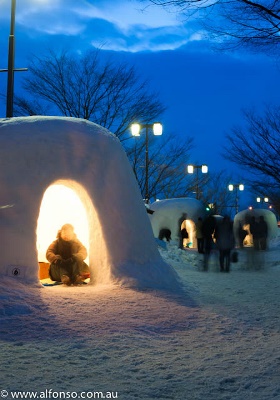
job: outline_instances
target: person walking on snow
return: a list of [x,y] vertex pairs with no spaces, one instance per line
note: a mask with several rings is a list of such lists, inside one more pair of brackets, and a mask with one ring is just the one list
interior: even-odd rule
[[230,272],[230,259],[231,251],[235,246],[233,230],[233,224],[229,217],[225,216],[221,222],[216,227],[214,236],[216,240],[216,244],[219,251],[219,255],[220,271],[223,272]]
[[204,251],[204,238],[202,230],[203,224],[202,218],[200,217],[199,217],[197,222],[195,226],[196,227],[196,231],[197,247],[198,253],[203,253]]
[[213,235],[215,231],[216,225],[216,221],[214,216],[212,215],[208,215],[204,220],[202,226],[202,232],[204,239],[204,263],[203,270],[208,272],[210,254],[213,247]]
[[265,217],[261,215],[259,218],[259,242],[260,250],[266,250],[267,248],[268,227],[267,223],[264,218]]

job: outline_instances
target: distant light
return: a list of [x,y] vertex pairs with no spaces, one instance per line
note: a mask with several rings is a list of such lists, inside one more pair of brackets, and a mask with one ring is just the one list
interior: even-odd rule
[[233,184],[229,184],[228,188],[231,192],[232,190],[233,192],[234,188],[237,188],[241,191],[245,190],[244,189],[244,185],[242,184],[235,185]]
[[259,197],[257,197],[256,200],[259,204],[261,202],[261,198]]
[[264,200],[264,202],[269,202],[269,201],[268,197],[265,197]]
[[163,129],[162,124],[160,123],[154,123],[153,126],[153,131],[154,135],[162,135]]
[[187,172],[189,173],[193,173],[194,171],[194,166],[192,165],[188,165],[187,168]]
[[132,123],[134,124],[131,124],[131,132],[133,136],[140,136],[140,132],[141,128],[140,124],[136,123]]
[[251,210],[254,208],[251,206],[249,206],[248,209]]
[[208,166],[206,165],[202,165],[201,170],[202,168],[202,173],[208,173]]

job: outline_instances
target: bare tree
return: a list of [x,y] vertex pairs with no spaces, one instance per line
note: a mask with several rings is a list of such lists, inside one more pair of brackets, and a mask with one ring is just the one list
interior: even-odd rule
[[201,174],[196,177],[192,175],[187,175],[188,189],[187,195],[193,197],[199,198],[204,204],[210,208],[213,214],[222,214],[220,215],[230,214],[234,205],[229,191],[228,186],[231,181],[231,176],[226,174],[225,171],[221,171],[217,172],[209,172],[206,174]]
[[252,192],[258,195],[268,196],[272,202],[279,203],[280,189],[280,106],[266,106],[262,117],[252,109],[243,111],[245,122],[245,127],[240,126],[232,128],[231,133],[227,135],[228,144],[224,149],[224,157],[237,165],[243,166],[246,171],[251,173],[251,178],[246,185],[250,185]]
[[233,39],[230,43],[235,46],[237,45],[248,46],[255,49],[269,51],[274,50],[278,50],[280,42],[280,0],[262,0],[258,1],[252,0],[218,0],[214,1],[204,0],[150,0],[151,4],[161,5],[173,10],[175,9],[185,15],[190,16],[196,16],[202,23],[205,28],[214,35],[220,38],[223,36],[227,39]]
[[231,193],[228,189],[229,184],[232,182],[232,177],[223,170],[218,172],[209,173],[209,179],[203,191],[204,201],[208,200],[208,204],[211,210],[214,214],[227,215],[225,214],[231,215],[235,209],[236,205]]
[[[203,0],[149,0],[153,4],[166,7],[170,10],[179,12],[187,17],[196,18],[206,30],[216,38],[216,47],[221,48],[243,47],[255,51],[264,51],[274,56],[279,56],[280,34],[280,0],[217,0],[213,1]],[[280,107],[264,107],[263,115],[250,110],[244,111],[246,127],[234,127],[228,136],[229,148],[225,148],[225,157],[237,165],[245,168],[247,176],[251,171],[251,179],[247,179],[246,186],[251,188],[251,192],[259,196],[268,196],[275,208],[276,213],[280,216],[280,161],[279,157],[280,145],[279,133],[280,129]]]
[[123,141],[127,138],[126,132],[129,126],[135,119],[150,120],[156,119],[166,109],[158,99],[158,94],[151,92],[147,81],[141,81],[134,68],[125,63],[117,63],[110,60],[104,60],[101,50],[93,50],[81,56],[75,56],[64,52],[58,55],[51,51],[45,56],[34,57],[29,66],[29,75],[24,79],[23,88],[29,96],[17,97],[15,101],[15,111],[17,115],[32,115],[50,113],[50,110],[58,115],[87,119],[107,128]]
[[[167,134],[160,137],[151,137],[149,149],[149,164],[148,168],[149,190],[150,198],[155,199],[158,197],[162,198],[183,197],[187,190],[185,175],[185,169],[193,144],[193,138],[188,138],[184,141],[177,139],[175,135],[169,135]],[[127,151],[129,158],[139,186],[144,198],[146,173],[145,168],[145,140],[140,137],[136,137],[133,145]]]
[[[79,118],[87,119],[107,128],[121,140],[129,158],[141,190],[144,194],[145,176],[144,160],[145,156],[145,141],[140,138],[134,141],[129,131],[130,124],[135,121],[148,123],[157,120],[165,108],[159,100],[157,94],[151,92],[147,81],[141,81],[134,68],[123,63],[116,63],[111,60],[104,60],[102,51],[97,50],[88,53],[80,57],[71,55],[66,52],[58,55],[50,51],[46,56],[34,57],[29,68],[29,75],[25,80],[23,86],[28,95],[16,99],[16,108],[17,115],[38,115],[55,114]],[[192,139],[188,138],[186,143],[178,143],[166,132],[162,138],[151,138],[150,145],[149,170],[149,179],[150,195],[153,199],[158,195],[165,195],[168,186],[170,193],[181,193],[184,174],[183,164],[185,163],[192,145]]]

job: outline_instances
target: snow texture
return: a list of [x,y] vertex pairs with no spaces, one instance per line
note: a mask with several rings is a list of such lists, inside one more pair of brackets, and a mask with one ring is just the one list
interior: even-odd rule
[[[261,400],[280,399],[280,322],[279,311],[280,265],[279,251],[280,237],[272,241],[270,248],[267,252],[256,252],[251,248],[239,249],[239,262],[232,265],[230,274],[218,272],[218,254],[214,251],[210,259],[210,272],[201,272],[202,256],[195,250],[178,250],[176,242],[167,243],[166,249],[160,248],[161,255],[178,273],[184,285],[184,292],[178,293],[153,290],[138,290],[112,285],[85,285],[81,287],[69,287],[58,286],[43,288],[27,286],[12,278],[6,278],[1,282],[0,333],[1,359],[0,370],[1,390],[11,398],[11,391],[47,391],[88,392],[88,399],[93,391],[113,392],[120,400],[244,400],[248,399]],[[143,258],[146,251],[142,248]]]
[[36,232],[40,207],[44,193],[49,186],[55,184],[65,185],[75,191],[84,205],[89,220],[89,262],[91,270],[91,282],[106,284],[112,282],[131,287],[148,287],[177,288],[179,283],[175,271],[162,260],[155,243],[149,219],[134,175],[126,155],[118,139],[104,128],[85,120],[61,117],[40,117],[31,117],[4,119],[0,120],[0,183],[1,187],[0,202],[1,209],[0,230],[1,239],[0,246],[0,277],[13,276],[31,284],[38,284],[38,254],[36,246]]
[[[280,328],[279,305],[280,276],[279,235],[271,239],[268,251],[256,251],[251,247],[239,249],[239,263],[232,264],[230,273],[219,273],[217,250],[212,251],[209,272],[202,272],[203,256],[194,249],[180,250],[176,240],[156,246],[149,220],[138,189],[119,142],[106,130],[84,121],[41,117],[37,118],[2,120],[0,124],[1,156],[1,205],[15,205],[1,210],[0,325],[0,397],[8,399],[16,397],[14,391],[21,391],[20,398],[31,398],[27,391],[37,391],[37,398],[83,398],[110,398],[125,400],[265,400],[280,399]],[[48,186],[58,181],[73,187],[85,204],[96,232],[91,238],[91,261],[116,279],[95,281],[95,285],[42,287],[37,280],[36,227],[42,196]],[[4,268],[8,265],[20,264],[20,274],[6,274]],[[177,275],[182,286],[175,285]]]

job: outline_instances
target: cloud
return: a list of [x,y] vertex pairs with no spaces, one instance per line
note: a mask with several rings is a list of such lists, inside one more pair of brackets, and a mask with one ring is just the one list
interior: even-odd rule
[[74,11],[75,2],[71,0],[29,0],[17,8],[16,17],[16,23],[27,30],[31,36],[34,31],[41,34],[52,35],[65,35],[74,36],[79,34],[85,30],[86,24],[82,19],[78,18],[76,13]]
[[80,2],[76,7],[76,12],[80,14],[81,16],[89,18],[97,18],[105,20],[116,26],[124,33],[129,32],[134,25],[144,25],[151,28],[155,28],[167,26],[178,26],[178,19],[176,14],[165,12],[162,8],[152,5],[148,1],[139,3],[137,0],[100,0],[97,7],[95,1],[92,0],[86,2],[88,7],[82,6]]
[[175,30],[162,29],[150,30],[140,26],[135,28],[135,31],[128,36],[122,35],[112,37],[108,36],[103,37],[102,42],[100,37],[91,41],[91,44],[95,47],[100,47],[101,44],[104,50],[119,51],[124,51],[133,53],[145,51],[157,52],[167,50],[175,50],[180,48],[191,42],[202,40],[202,35],[198,32],[194,33],[185,31],[183,35]]
[[[154,6],[149,2],[139,2],[135,0],[91,0],[26,0],[22,2],[18,2],[16,12],[16,24],[26,31],[29,36],[40,35],[56,35],[73,36],[82,35],[84,44],[90,46],[101,47],[105,50],[130,52],[132,53],[146,51],[155,52],[165,50],[174,50],[180,48],[190,42],[202,40],[203,32],[198,31],[195,21],[180,21],[177,14],[168,12],[160,7]],[[10,0],[1,0],[6,11],[0,18],[8,20],[10,17],[8,12]]]
[[[178,16],[174,13],[169,13],[159,7],[147,5],[151,3],[141,3],[127,0],[119,1],[103,0],[98,6],[98,8],[93,6],[90,11],[90,17],[105,21],[113,27],[114,34],[110,35],[109,31],[102,38],[102,48],[107,50],[131,52],[173,50],[177,49],[185,45],[189,42],[201,40],[203,34],[197,31],[197,26],[194,25],[194,21],[183,22],[178,20]],[[100,47],[100,37],[96,36],[91,40],[91,44],[96,47]],[[85,10],[81,10],[83,15]]]

